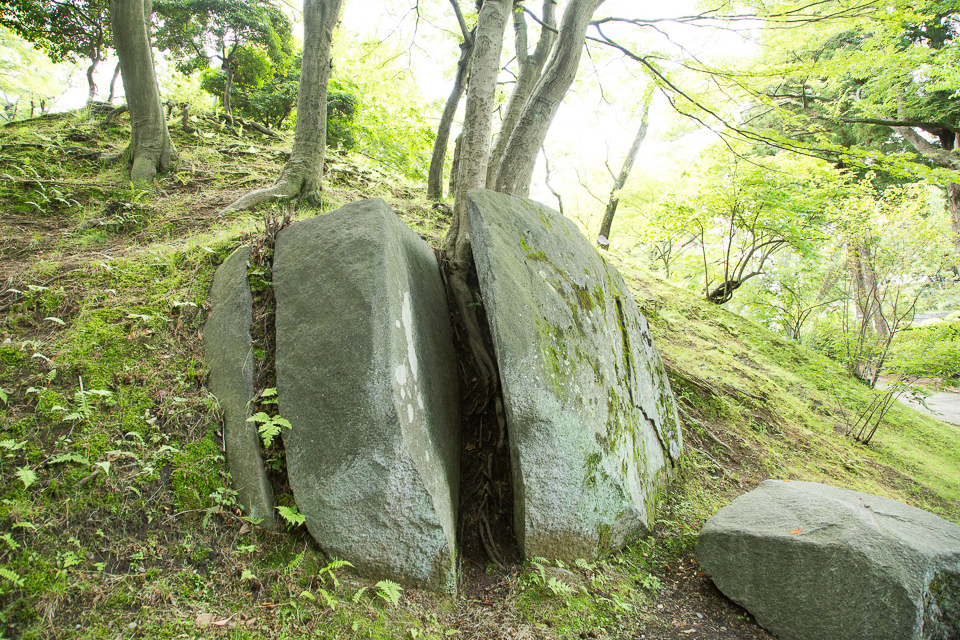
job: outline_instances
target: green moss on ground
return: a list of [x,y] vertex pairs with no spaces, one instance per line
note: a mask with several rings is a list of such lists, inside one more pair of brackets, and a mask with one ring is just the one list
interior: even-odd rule
[[[263,212],[217,216],[220,209],[243,191],[269,183],[280,171],[285,143],[248,137],[258,154],[236,154],[235,139],[211,127],[193,135],[172,126],[182,161],[152,189],[131,189],[120,168],[72,156],[63,138],[80,130],[91,149],[119,149],[130,134],[76,117],[0,129],[4,144],[49,139],[44,148],[16,147],[0,156],[0,171],[17,179],[0,182],[0,199],[7,214],[0,221],[0,282],[12,282],[0,295],[0,453],[0,634],[8,638],[259,638],[419,638],[576,637],[593,632],[605,638],[634,637],[663,622],[663,610],[681,616],[672,582],[688,563],[700,526],[716,509],[769,476],[824,481],[902,500],[960,521],[960,441],[954,428],[897,406],[867,448],[842,437],[843,411],[868,393],[830,362],[627,265],[619,265],[650,323],[684,415],[685,461],[674,489],[665,496],[656,534],[597,563],[563,567],[532,564],[464,586],[456,598],[404,589],[396,605],[376,585],[330,563],[301,526],[270,533],[251,527],[238,516],[222,460],[217,404],[204,391],[200,335],[213,270],[236,246],[257,236]],[[383,196],[432,246],[439,247],[451,215],[401,180],[350,156],[333,156],[322,209],[290,208],[295,219],[315,215],[362,197]],[[602,291],[581,291],[580,305],[606,305]],[[278,503],[289,503],[288,488],[279,486]],[[556,367],[564,356],[560,351],[549,354]]]

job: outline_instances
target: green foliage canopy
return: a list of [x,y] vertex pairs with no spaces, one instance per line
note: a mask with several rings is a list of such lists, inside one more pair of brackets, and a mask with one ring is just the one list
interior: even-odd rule
[[291,62],[293,46],[291,22],[279,7],[269,0],[159,0],[154,4],[155,42],[160,49],[168,51],[176,62],[178,70],[184,73],[207,69],[212,59],[220,60],[225,77],[223,97],[225,107],[228,112],[234,77],[247,86],[260,87],[272,76],[272,67],[286,70]]
[[57,69],[47,56],[38,51],[10,30],[0,27],[0,93],[6,102],[4,117],[11,119],[17,116],[18,102],[23,101],[39,104],[49,101],[62,93],[63,87],[58,77]]
[[[778,144],[831,159],[843,166],[858,168],[862,177],[870,171],[881,184],[928,177],[938,182],[955,181],[960,162],[951,156],[960,127],[959,75],[955,72],[957,57],[955,43],[960,33],[960,8],[953,2],[934,0],[919,3],[898,0],[889,4],[856,3],[848,8],[846,17],[804,24],[788,30],[768,22],[751,82],[755,106],[748,128]],[[822,6],[838,8],[840,3],[826,2]],[[915,128],[925,132],[926,140],[914,133]]]
[[663,190],[659,200],[651,206],[642,237],[649,243],[668,243],[673,247],[683,238],[694,240],[700,254],[699,267],[695,268],[688,261],[688,275],[691,285],[698,280],[709,299],[721,303],[729,301],[735,291],[748,280],[761,274],[773,255],[787,248],[798,254],[810,254],[824,239],[822,231],[826,211],[843,192],[845,178],[827,163],[813,159],[784,153],[773,156],[747,156],[716,147],[705,152],[694,170]]
[[104,59],[111,42],[111,37],[108,0],[0,0],[0,25],[8,28],[46,53],[53,62],[87,60],[98,62]]

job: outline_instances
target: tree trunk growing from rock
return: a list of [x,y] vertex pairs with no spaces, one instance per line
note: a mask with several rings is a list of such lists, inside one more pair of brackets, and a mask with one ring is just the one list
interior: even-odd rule
[[483,378],[481,382],[488,392],[496,386],[497,374],[490,355],[483,344],[471,293],[467,280],[473,264],[466,210],[467,204],[466,194],[469,190],[484,187],[490,144],[491,119],[495,104],[495,92],[509,0],[485,0],[479,14],[475,35],[471,77],[467,93],[465,121],[461,142],[453,219],[445,240],[445,250],[450,268],[449,285],[455,297],[462,320],[466,326],[470,347]]
[[266,202],[295,198],[314,204],[319,198],[326,141],[327,90],[332,64],[330,54],[334,28],[337,23],[344,0],[304,0],[304,42],[297,110],[297,120],[291,156],[276,182],[270,187],[254,191],[242,197],[224,209],[223,213],[245,210]]
[[120,157],[132,164],[130,179],[134,182],[153,181],[158,170],[163,171],[170,163],[175,154],[175,150],[170,140],[158,89],[149,33],[150,16],[152,11],[152,0],[110,0],[110,12],[114,37],[114,45],[120,61],[123,85],[129,110],[132,131],[130,144]]
[[519,72],[515,86],[508,103],[505,115],[498,134],[487,170],[486,183],[487,188],[493,189],[495,185],[496,173],[510,137],[533,90],[542,75],[543,69],[556,39],[556,0],[543,0],[543,26],[533,55],[528,52],[527,29],[524,7],[515,5],[513,12],[513,19],[515,35],[515,46]]
[[537,156],[562,100],[576,76],[582,51],[586,31],[594,12],[604,0],[571,0],[564,13],[556,46],[546,70],[527,101],[516,126],[511,134],[498,168],[494,189],[498,191],[521,196],[527,196]]
[[455,194],[457,182],[459,175],[459,165],[460,153],[462,146],[462,141],[463,137],[461,132],[455,140],[453,156],[451,164],[451,170],[449,178],[448,191],[449,194]]

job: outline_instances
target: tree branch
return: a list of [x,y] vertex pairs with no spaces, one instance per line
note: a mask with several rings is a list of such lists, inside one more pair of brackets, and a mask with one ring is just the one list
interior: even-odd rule
[[468,28],[462,12],[459,6],[458,0],[449,0],[452,6],[459,24],[465,42],[472,44],[472,33],[469,28]]
[[913,129],[908,126],[893,126],[892,128],[905,139],[922,155],[942,167],[952,169],[960,169],[960,159],[952,153],[943,150],[926,140]]
[[[943,129],[948,130],[954,133],[960,133],[960,129],[955,125],[943,122],[936,122],[903,120],[876,118],[855,118],[845,117],[812,115],[811,117],[816,120],[832,121],[849,124],[872,124],[882,126],[887,126],[892,128],[901,127],[914,127],[923,129],[929,131],[932,129]],[[812,96],[805,96],[806,99],[819,99]]]

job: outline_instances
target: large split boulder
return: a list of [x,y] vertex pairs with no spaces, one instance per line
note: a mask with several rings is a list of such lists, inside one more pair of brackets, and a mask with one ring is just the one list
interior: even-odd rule
[[569,561],[592,558],[620,546],[648,530],[671,469],[682,453],[681,434],[673,395],[646,323],[618,272],[605,262],[573,223],[554,210],[536,202],[479,189],[468,194],[468,216],[477,271],[500,372],[509,437],[514,493],[514,527],[523,555]]
[[250,251],[249,247],[243,246],[238,249],[216,270],[209,298],[211,309],[203,330],[204,359],[210,370],[208,389],[218,400],[223,413],[223,429],[225,452],[233,486],[246,515],[268,528],[276,527],[272,488],[265,472],[260,450],[260,439],[255,425],[247,420],[250,416],[253,397],[254,357],[250,332],[252,317],[252,299],[247,273]]
[[753,614],[759,624],[784,640],[878,639],[891,640],[955,640],[960,638],[960,527],[934,515],[890,499],[816,483],[770,480],[721,509],[709,519],[700,534],[696,555],[699,564],[722,592]]
[[445,292],[433,250],[395,215],[382,199],[351,203],[331,213],[297,223],[278,233],[274,264],[277,345],[276,364],[280,414],[293,425],[283,435],[290,484],[309,531],[328,554],[351,562],[360,572],[432,589],[455,589],[455,528],[457,509],[460,449],[458,380]]

